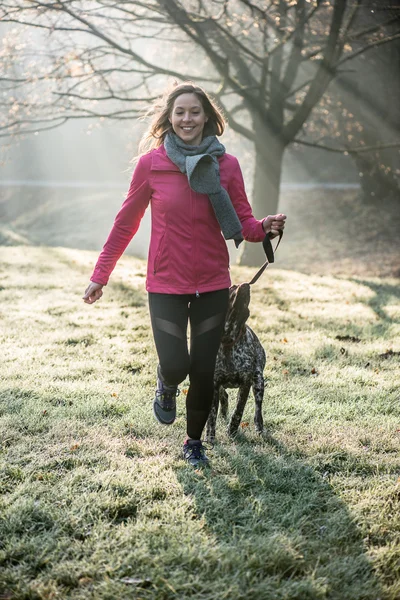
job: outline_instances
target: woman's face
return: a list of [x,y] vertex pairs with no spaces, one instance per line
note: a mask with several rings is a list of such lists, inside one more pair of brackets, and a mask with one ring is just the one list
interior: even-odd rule
[[201,101],[194,93],[183,93],[175,99],[171,114],[169,119],[176,135],[186,143],[192,145],[199,145],[202,139],[204,126],[208,119],[205,114]]

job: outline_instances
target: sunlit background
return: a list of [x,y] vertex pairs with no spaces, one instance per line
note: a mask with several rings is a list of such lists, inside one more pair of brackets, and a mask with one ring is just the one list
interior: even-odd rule
[[[332,268],[347,258],[343,243],[351,256],[354,231],[345,212],[350,208],[351,219],[363,213],[369,237],[370,211],[384,202],[390,217],[374,224],[379,243],[373,251],[382,251],[382,234],[398,224],[398,182],[400,170],[399,151],[399,24],[395,4],[369,3],[292,1],[255,4],[253,11],[241,0],[224,4],[216,0],[203,4],[203,13],[216,19],[226,31],[238,34],[237,45],[215,47],[245,82],[234,52],[247,64],[255,79],[261,77],[257,60],[263,56],[261,29],[270,57],[270,80],[265,85],[265,119],[273,117],[274,71],[281,69],[281,83],[287,75],[288,66],[297,52],[299,58],[283,112],[284,125],[305,101],[307,78],[317,78],[334,13],[341,4],[345,7],[341,25],[343,66],[329,84],[296,137],[299,142],[285,145],[281,173],[276,174],[274,145],[266,141],[264,162],[256,162],[264,132],[258,129],[254,111],[227,84],[205,50],[199,51],[199,39],[191,41],[174,21],[173,6],[178,5],[191,18],[195,18],[196,4],[170,2],[163,18],[171,27],[159,30],[151,8],[146,25],[124,23],[121,29],[126,47],[145,61],[179,74],[198,74],[199,83],[218,98],[230,124],[222,139],[229,152],[238,156],[243,172],[247,191],[257,217],[262,217],[274,203],[274,179],[278,179],[279,203],[275,208],[289,214],[289,225],[281,251],[281,267],[300,267],[298,244],[302,244],[304,257],[328,235],[331,240]],[[1,28],[3,47],[1,55],[3,102],[0,179],[1,241],[6,244],[23,243],[100,250],[128,187],[139,142],[147,123],[139,118],[150,103],[138,99],[157,97],[176,77],[156,71],[143,82],[138,81],[137,62],[107,45],[96,47],[96,38],[79,32],[66,38],[56,27],[63,20],[71,26],[68,16],[42,12],[39,19],[26,3],[12,0],[3,9]],[[126,252],[145,258],[149,241],[150,210]],[[103,17],[96,24],[116,40],[118,14],[103,7]],[[116,69],[108,79],[92,76],[89,83],[82,84],[82,74],[102,71],[102,64]],[[96,5],[88,2],[76,2],[77,15],[90,15]],[[303,47],[293,34],[308,14]],[[106,96],[107,87],[121,99],[117,104],[95,100]],[[49,34],[26,24],[30,20],[53,28]],[[369,146],[376,151],[348,154],[342,150]],[[240,127],[252,130],[258,143],[241,134]],[[274,64],[277,44],[283,44],[284,51]],[[229,248],[233,261],[241,260],[233,245]],[[262,194],[254,189],[258,176]],[[356,262],[361,267],[362,258],[359,249]],[[213,38],[213,28],[202,27]],[[87,118],[88,113],[107,116]],[[123,110],[124,120],[115,117]],[[139,64],[140,78],[145,68]],[[381,145],[390,147],[376,152]]]

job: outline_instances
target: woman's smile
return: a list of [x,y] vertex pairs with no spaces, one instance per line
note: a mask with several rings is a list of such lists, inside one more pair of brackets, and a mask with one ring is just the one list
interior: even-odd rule
[[201,102],[195,94],[191,93],[184,93],[177,97],[174,103],[170,119],[171,124],[175,134],[185,142],[191,145],[199,145],[202,139],[204,126],[208,119],[206,116]]

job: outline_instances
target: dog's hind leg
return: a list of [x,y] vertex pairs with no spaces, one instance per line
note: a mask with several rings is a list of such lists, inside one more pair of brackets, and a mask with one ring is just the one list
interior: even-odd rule
[[245,384],[239,387],[237,398],[237,404],[235,409],[230,420],[228,428],[228,434],[233,437],[236,434],[242,418],[244,410],[248,397],[250,389],[250,384]]
[[254,419],[255,429],[257,433],[261,434],[263,431],[263,425],[262,406],[264,394],[264,381],[263,374],[259,372],[256,372],[253,383],[252,387],[255,401],[255,414]]
[[219,388],[214,388],[213,402],[211,408],[207,422],[206,431],[206,440],[213,443],[215,439],[216,423],[218,413],[219,403]]
[[227,419],[228,411],[228,392],[221,386],[219,390],[219,394],[220,410],[221,415],[225,420]]

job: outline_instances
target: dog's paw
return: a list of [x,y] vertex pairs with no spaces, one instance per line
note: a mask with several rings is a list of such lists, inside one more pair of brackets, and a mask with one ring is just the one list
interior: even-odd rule
[[258,435],[262,435],[264,431],[263,421],[255,421],[254,425],[255,427],[255,431]]

